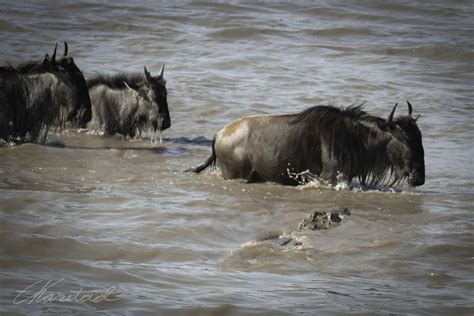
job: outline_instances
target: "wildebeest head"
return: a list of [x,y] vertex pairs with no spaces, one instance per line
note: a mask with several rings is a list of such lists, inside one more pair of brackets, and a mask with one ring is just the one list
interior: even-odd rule
[[140,132],[151,129],[155,132],[158,130],[163,130],[162,125],[163,119],[159,111],[159,105],[157,102],[158,97],[152,83],[154,79],[151,76],[145,66],[144,71],[144,81],[130,85],[125,81],[123,81],[126,87],[132,91],[137,97],[137,105],[130,111],[129,116],[125,118],[127,122],[126,126],[130,129],[128,133],[132,135],[134,134],[136,129]]
[[160,116],[157,126],[161,132],[162,131],[170,127],[171,125],[170,117],[168,108],[166,82],[163,77],[164,71],[164,63],[161,68],[160,72],[158,76],[151,76],[150,72],[147,71],[146,67],[144,67],[145,81],[146,85],[150,90],[149,95],[156,103],[158,107],[159,116]]
[[66,42],[64,42],[64,55],[60,59],[56,59],[57,43],[51,58],[47,54],[44,60],[44,66],[59,79],[58,91],[57,92],[61,97],[61,106],[65,112],[66,120],[74,123],[79,126],[83,126],[91,120],[92,114],[91,103],[85,79],[82,73],[75,63],[73,58],[68,55],[68,47]]
[[408,177],[408,183],[412,186],[419,186],[424,184],[425,178],[424,152],[421,133],[417,125],[417,118],[412,118],[412,105],[408,101],[408,115],[399,116],[394,119],[394,115],[397,104],[394,107],[387,120],[379,119],[378,124],[381,130],[387,133],[390,133],[392,137],[387,145],[387,153],[393,167],[394,177],[394,183]]

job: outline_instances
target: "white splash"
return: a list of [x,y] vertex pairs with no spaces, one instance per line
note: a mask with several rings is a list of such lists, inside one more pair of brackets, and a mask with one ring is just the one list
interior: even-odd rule
[[158,130],[153,134],[152,135],[151,142],[153,143],[157,143],[157,139],[159,139],[159,143],[161,144],[163,143],[162,138],[161,132],[162,131]]
[[[387,191],[387,189],[383,190],[373,189],[368,189],[364,187],[358,183],[350,183],[347,176],[341,172],[337,170],[336,180],[336,184],[330,184],[327,180],[323,179],[318,176],[313,174],[308,170],[299,173],[291,172],[288,168],[287,170],[289,177],[295,180],[299,183],[298,188],[302,190],[313,189],[328,189],[338,191],[344,190],[356,192],[379,191]],[[388,189],[390,193],[392,189]]]
[[336,183],[333,187],[333,189],[337,191],[342,190],[349,190],[351,189],[349,184],[347,176],[346,176],[342,173],[338,171],[337,172],[336,179]]
[[318,177],[310,172],[309,170],[306,170],[299,173],[290,171],[290,170],[288,167],[287,170],[288,176],[296,181],[301,185],[302,185],[306,184],[315,180],[319,181]]

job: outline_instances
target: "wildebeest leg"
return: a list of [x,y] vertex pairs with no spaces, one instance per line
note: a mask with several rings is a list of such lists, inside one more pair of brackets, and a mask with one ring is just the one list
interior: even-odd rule
[[331,184],[336,184],[337,166],[337,162],[336,158],[331,155],[331,152],[327,144],[322,144],[321,149],[321,153],[322,169],[321,173],[319,177],[327,181]]
[[243,179],[247,179],[251,173],[252,169],[250,164],[246,164],[240,161],[236,160],[221,160],[217,159],[218,163],[220,170],[221,168],[222,175],[224,179],[235,179],[239,178]]
[[265,182],[265,180],[261,178],[259,174],[258,174],[253,168],[247,178],[247,183],[256,183]]
[[157,138],[159,139],[159,143],[161,144],[163,143],[162,134],[161,136],[161,131],[159,130],[157,130],[156,133]]
[[162,140],[161,131],[159,130],[155,131],[157,132],[152,133],[152,135],[151,142],[153,143],[157,143],[158,141],[158,139],[160,144],[164,143],[163,142]]
[[44,144],[46,140],[47,136],[50,126],[48,124],[45,128],[45,131],[42,139],[41,144]]
[[323,168],[323,170],[320,175],[320,178],[327,181],[328,183],[333,185],[337,183],[337,179],[336,174],[337,176],[335,169],[331,168]]

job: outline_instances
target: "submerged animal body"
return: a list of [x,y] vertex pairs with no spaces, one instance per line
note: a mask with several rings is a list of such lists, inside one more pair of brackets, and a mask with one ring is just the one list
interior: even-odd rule
[[57,44],[51,58],[47,54],[42,61],[28,62],[13,66],[0,67],[0,139],[22,142],[37,142],[40,137],[40,132],[44,129],[43,143],[50,126],[58,126],[62,128],[69,122],[74,126],[82,126],[91,119],[91,104],[85,80],[81,72],[74,62],[73,58],[67,55],[68,51],[66,42],[63,58],[56,59]]
[[143,75],[139,74],[120,74],[113,76],[97,76],[91,79],[87,82],[92,103],[93,113],[95,123],[108,135],[121,134],[125,136],[134,137],[137,132],[141,133],[148,130],[157,131],[162,131],[170,127],[171,123],[168,109],[167,98],[167,94],[163,74],[164,68],[162,68],[158,76],[152,77],[145,67]]
[[313,212],[307,217],[302,220],[298,226],[298,228],[290,232],[276,235],[272,234],[260,239],[259,241],[281,246],[290,247],[296,247],[303,246],[303,236],[306,237],[307,230],[315,231],[320,230],[327,230],[335,228],[341,224],[345,217],[351,215],[351,211],[345,207],[334,207],[332,208]]
[[251,116],[240,119],[226,126],[216,134],[212,148],[212,154],[206,162],[190,170],[199,173],[211,166],[216,165],[221,169],[223,177],[227,179],[243,178],[251,182],[270,181],[288,185],[298,185],[304,180],[294,176],[307,172],[334,185],[340,175],[350,181],[356,178],[363,186],[386,185],[392,186],[407,178],[410,186],[419,186],[425,182],[424,153],[421,134],[416,123],[416,119],[412,117],[412,106],[408,101],[408,114],[394,118],[396,104],[387,119],[372,116],[365,112],[362,106],[353,106],[343,109],[330,106],[315,106],[298,114],[286,115]]

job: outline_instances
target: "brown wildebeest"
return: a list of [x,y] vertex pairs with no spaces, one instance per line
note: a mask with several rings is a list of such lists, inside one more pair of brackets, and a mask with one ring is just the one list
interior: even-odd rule
[[199,173],[211,166],[218,165],[225,179],[244,178],[249,182],[270,181],[288,185],[301,185],[301,180],[295,175],[307,172],[332,184],[336,184],[339,174],[349,181],[356,179],[364,186],[371,186],[384,184],[392,186],[407,178],[410,186],[421,186],[425,180],[424,153],[421,133],[416,123],[417,119],[412,117],[412,105],[408,102],[408,114],[394,118],[396,104],[387,119],[372,116],[365,112],[362,106],[351,106],[345,109],[328,106],[314,106],[298,114],[284,115],[252,116],[243,118],[231,123],[219,131],[214,138],[211,155],[206,162],[188,171]]

